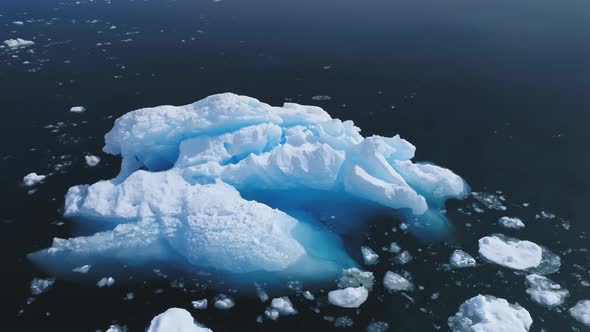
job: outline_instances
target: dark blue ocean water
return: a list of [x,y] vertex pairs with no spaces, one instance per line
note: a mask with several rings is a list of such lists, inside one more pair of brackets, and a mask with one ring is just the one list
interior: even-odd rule
[[[446,321],[463,301],[479,293],[495,295],[523,305],[533,315],[533,331],[585,330],[565,310],[581,299],[590,299],[589,251],[590,179],[590,2],[583,0],[548,1],[512,0],[482,1],[452,0],[375,0],[361,1],[225,0],[218,2],[195,0],[108,1],[4,0],[0,4],[0,39],[21,38],[35,41],[35,46],[17,51],[0,50],[0,198],[1,274],[2,316],[11,331],[92,331],[106,328],[114,322],[142,332],[153,316],[174,305],[191,310],[190,301],[223,292],[235,295],[237,306],[232,310],[191,311],[195,318],[215,331],[256,330],[299,331],[303,329],[322,331],[334,328],[327,317],[350,316],[356,324],[348,330],[363,330],[373,320],[388,321],[392,331],[417,331],[446,330]],[[448,213],[456,231],[445,242],[425,243],[408,234],[383,235],[397,220],[375,220],[366,235],[368,244],[377,249],[395,240],[415,257],[403,267],[385,261],[373,269],[379,285],[359,312],[322,305],[319,314],[288,286],[271,292],[271,296],[289,295],[301,314],[258,325],[255,318],[267,307],[255,297],[254,288],[217,283],[214,275],[198,282],[171,267],[170,278],[120,282],[106,290],[93,285],[101,276],[89,275],[86,280],[58,280],[52,289],[30,301],[29,282],[35,277],[48,277],[28,261],[25,254],[50,246],[53,237],[72,237],[81,231],[61,218],[64,194],[70,186],[110,178],[118,173],[119,159],[101,153],[103,137],[118,116],[138,108],[165,104],[184,105],[214,93],[227,91],[249,95],[276,106],[286,101],[319,105],[334,117],[353,120],[366,134],[401,135],[417,146],[417,159],[434,162],[463,176],[475,191],[503,192],[509,211],[464,215],[457,208],[470,207],[472,202],[449,202]],[[562,269],[548,277],[568,288],[571,295],[562,308],[553,311],[536,305],[526,296],[523,276],[489,263],[467,271],[451,272],[442,269],[454,247],[476,254],[478,238],[496,232],[502,232],[545,245],[562,257]],[[380,283],[385,270],[409,271],[424,289],[411,294],[414,302],[398,294],[385,294]],[[34,171],[43,174],[55,172],[33,195],[20,185],[23,176]],[[506,232],[494,222],[503,214],[521,217],[528,226],[523,232]],[[303,286],[317,293],[335,287],[331,280]],[[97,168],[86,167],[83,156],[97,153],[103,160]],[[557,214],[556,220],[542,221],[534,218],[541,210]],[[84,114],[69,113],[70,106],[85,105]],[[330,101],[312,101],[315,95],[331,95]],[[183,279],[185,287],[172,287],[172,280]],[[133,301],[123,300],[129,291],[136,295]],[[430,299],[434,292],[441,292],[437,300]]]

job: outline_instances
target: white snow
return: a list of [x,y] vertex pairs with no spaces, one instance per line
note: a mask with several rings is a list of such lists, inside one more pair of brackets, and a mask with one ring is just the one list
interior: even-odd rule
[[525,226],[521,219],[515,217],[511,217],[503,216],[498,221],[498,223],[502,226],[506,228],[517,229],[524,228]]
[[568,290],[564,289],[558,284],[543,276],[535,274],[531,274],[526,277],[526,283],[528,287],[526,291],[532,299],[539,304],[548,307],[552,307],[560,305],[565,301],[565,299],[569,294]]
[[367,300],[368,296],[368,290],[363,287],[348,287],[348,288],[331,291],[328,294],[328,300],[330,304],[346,308],[357,308],[361,305]]
[[70,108],[70,112],[77,113],[81,113],[86,111],[86,108],[82,106],[75,106]]
[[469,254],[462,250],[455,250],[451,255],[450,260],[449,262],[451,266],[455,268],[459,268],[472,267],[476,265],[476,260]]
[[200,300],[192,301],[192,304],[194,308],[199,310],[203,310],[207,309],[208,305],[208,300],[206,299],[202,299]]
[[39,175],[34,172],[33,173],[27,174],[23,179],[23,184],[26,186],[33,186],[45,180],[47,176],[45,175]]
[[170,308],[152,319],[150,326],[148,327],[147,332],[212,332],[210,329],[197,325],[191,315],[187,310],[179,308]]
[[363,286],[369,291],[371,291],[374,283],[374,277],[372,272],[366,271],[362,271],[357,268],[350,268],[342,270],[342,274],[338,281],[338,285],[340,288],[355,287]]
[[385,288],[390,291],[412,291],[414,288],[414,286],[411,281],[410,281],[401,275],[390,271],[387,271],[384,277],[383,283]]
[[9,39],[4,41],[4,43],[8,48],[12,49],[16,49],[28,47],[33,45],[36,44],[32,41],[27,40],[19,38],[15,38],[17,39]]
[[315,275],[320,270],[336,271],[355,264],[332,233],[324,231],[306,231],[310,225],[262,202],[246,199],[240,194],[261,191],[281,191],[272,198],[288,204],[292,191],[321,191],[327,200],[352,195],[360,202],[370,202],[394,209],[407,209],[417,215],[427,212],[430,206],[439,207],[447,198],[462,198],[469,190],[463,180],[449,170],[432,165],[411,162],[416,148],[398,136],[390,137],[373,136],[364,138],[353,122],[334,119],[319,107],[286,103],[281,107],[274,107],[249,97],[227,93],[212,96],[186,106],[162,106],[130,112],[117,119],[113,128],[105,137],[104,152],[122,157],[121,173],[115,179],[70,188],[66,197],[65,216],[108,226],[112,229],[88,236],[69,239],[55,239],[52,248],[31,255],[38,263],[48,266],[78,259],[177,259],[201,267],[210,267],[235,273],[259,271],[283,271],[298,264],[307,268],[299,270]]
[[517,270],[523,270],[539,266],[542,260],[543,249],[533,242],[514,239],[499,235],[493,235],[479,239],[479,252],[482,256],[491,262]]
[[524,332],[529,331],[533,321],[527,310],[517,304],[511,304],[504,299],[486,295],[478,295],[463,303],[459,308],[458,312],[448,320],[448,325],[453,332],[495,332],[499,331],[506,332]]
[[364,263],[367,265],[372,265],[376,264],[379,260],[379,255],[369,247],[365,246],[361,246],[361,252],[363,257]]
[[85,161],[88,166],[92,167],[97,166],[100,162],[100,158],[97,156],[92,155],[89,155],[85,156]]
[[289,298],[285,296],[285,297],[274,298],[271,302],[271,306],[266,309],[265,314],[269,319],[275,320],[282,316],[296,315],[298,312],[293,306]]
[[580,322],[588,326],[590,326],[590,300],[582,300],[577,302],[575,306],[569,309],[569,312],[571,316]]

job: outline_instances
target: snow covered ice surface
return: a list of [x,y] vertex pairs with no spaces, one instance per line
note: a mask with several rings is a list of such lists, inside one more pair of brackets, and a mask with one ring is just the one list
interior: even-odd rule
[[569,309],[569,312],[571,316],[580,322],[590,327],[590,300],[582,300],[578,302],[577,301],[576,305]]
[[199,326],[194,320],[190,313],[184,309],[178,308],[171,308],[153,318],[146,332],[211,332],[211,330],[207,328]]
[[514,239],[497,235],[483,237],[479,241],[479,253],[486,259],[494,263],[514,269],[519,270],[524,270],[536,267],[540,265],[542,261],[543,252],[542,248],[533,242]]
[[[55,239],[51,248],[32,254],[31,259],[57,272],[64,261],[86,264],[95,260],[116,258],[127,261],[158,259],[188,263],[192,266],[212,268],[233,273],[293,271],[306,275],[336,274],[342,269],[356,265],[343,248],[338,235],[322,226],[318,217],[300,217],[289,205],[293,199],[317,192],[327,201],[351,198],[370,206],[411,211],[415,215],[438,212],[447,198],[462,198],[469,190],[464,181],[449,170],[430,164],[412,163],[415,147],[399,137],[362,136],[352,122],[333,119],[319,107],[285,103],[283,107],[272,107],[253,98],[226,93],[212,96],[186,106],[164,106],[136,110],[117,119],[113,128],[105,137],[104,152],[122,157],[121,173],[114,179],[70,188],[66,196],[65,217],[113,229],[70,239]],[[346,226],[359,220],[343,218],[340,223]],[[311,209],[331,205],[311,201]],[[271,192],[269,202],[258,194]]]
[[524,332],[529,331],[533,321],[527,310],[516,304],[511,304],[504,299],[486,295],[478,295],[466,301],[459,307],[459,311],[453,316],[449,318],[448,323],[450,329],[454,332],[495,332],[499,331],[508,332]]
[[526,277],[527,288],[526,291],[532,299],[539,304],[548,307],[552,307],[561,305],[569,294],[569,292],[560,285],[554,282],[546,277],[535,274],[531,274]]

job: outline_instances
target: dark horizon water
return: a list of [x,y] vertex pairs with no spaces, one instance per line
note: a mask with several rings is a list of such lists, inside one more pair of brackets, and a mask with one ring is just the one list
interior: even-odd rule
[[[233,330],[324,331],[334,327],[324,316],[349,316],[355,321],[351,330],[363,331],[371,320],[388,321],[392,331],[416,331],[447,330],[446,321],[465,300],[481,292],[522,304],[533,316],[533,331],[587,330],[565,311],[581,299],[590,299],[589,275],[590,155],[590,3],[583,0],[550,1],[508,0],[481,2],[462,0],[385,1],[225,0],[218,2],[195,0],[112,1],[4,0],[0,6],[0,39],[21,38],[35,41],[35,46],[17,51],[0,50],[0,99],[4,120],[0,121],[2,178],[0,184],[3,267],[1,287],[3,316],[10,331],[66,330],[85,331],[105,330],[113,321],[128,327],[130,331],[142,331],[154,316],[175,305],[189,310],[197,320],[216,332]],[[187,290],[170,287],[171,280],[160,278],[146,283],[118,282],[110,289],[100,289],[93,285],[101,276],[90,274],[84,282],[58,280],[53,288],[28,305],[31,279],[48,276],[29,262],[25,254],[48,247],[54,237],[71,237],[80,231],[61,217],[64,195],[70,186],[111,178],[118,173],[119,159],[101,153],[103,137],[118,116],[135,109],[165,104],[180,105],[190,103],[209,95],[227,91],[252,96],[275,106],[287,101],[321,106],[333,117],[354,121],[365,136],[376,134],[387,136],[399,134],[417,146],[416,160],[432,161],[461,175],[475,191],[504,192],[508,212],[489,211],[467,217],[456,210],[472,202],[449,202],[449,217],[457,232],[447,241],[427,245],[408,234],[382,235],[397,222],[375,219],[367,235],[367,243],[376,249],[396,240],[415,257],[408,265],[379,264],[374,270],[378,285],[359,312],[323,305],[318,315],[304,299],[286,288],[270,292],[271,297],[289,295],[301,314],[258,325],[256,318],[267,307],[255,297],[253,287],[238,290],[234,310],[192,310],[190,301],[228,291],[234,287],[213,282],[215,289],[195,288],[189,276],[184,276]],[[566,287],[571,294],[561,312],[540,307],[527,298],[523,276],[489,263],[471,270],[450,272],[442,269],[453,248],[462,248],[475,256],[479,237],[498,232],[543,244],[562,257],[561,271],[548,276]],[[383,294],[381,282],[385,270],[408,270],[424,289],[411,294],[415,304],[398,294]],[[29,173],[52,174],[32,196],[21,186],[22,177]],[[521,217],[528,227],[524,231],[509,232],[494,223],[503,214]],[[103,160],[95,169],[85,166],[84,154],[98,154]],[[557,214],[557,220],[543,222],[534,218],[541,210]],[[330,290],[336,286],[329,280],[305,288]],[[88,111],[78,115],[67,111],[80,104]],[[333,97],[325,102],[311,100],[317,94]],[[58,133],[44,127],[61,123]],[[123,299],[129,291],[136,295],[132,302]],[[438,301],[429,297],[440,291]]]

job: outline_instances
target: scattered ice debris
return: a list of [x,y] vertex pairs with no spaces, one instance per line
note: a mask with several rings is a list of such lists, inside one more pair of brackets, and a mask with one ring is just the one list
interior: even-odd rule
[[81,273],[83,274],[88,273],[91,268],[91,265],[82,265],[84,266],[77,267],[72,269],[73,272]]
[[23,184],[28,187],[33,186],[39,183],[40,183],[46,179],[46,175],[39,175],[34,172],[27,175],[23,178]]
[[504,299],[494,297],[487,295],[478,295],[463,303],[456,314],[448,319],[449,328],[454,332],[471,332],[475,331],[482,332],[494,332],[498,331],[509,332],[528,332],[533,321],[527,310],[517,304],[511,304]]
[[[490,209],[498,210],[503,211],[507,210],[506,206],[503,205],[503,200],[500,198],[503,196],[497,196],[493,194],[482,192],[472,192],[472,196],[487,208]],[[475,212],[479,212],[481,211],[477,211]]]
[[200,310],[204,310],[208,308],[208,300],[206,299],[202,299],[200,300],[192,301],[192,306],[196,309]]
[[308,300],[310,301],[314,301],[315,300],[315,296],[309,291],[304,291],[303,293],[303,297]]
[[525,225],[520,218],[512,217],[502,216],[498,221],[498,223],[502,226],[506,228],[516,229],[520,229],[525,227]]
[[541,213],[535,215],[535,219],[538,219],[551,220],[556,218],[556,216],[555,214],[543,211],[539,212]]
[[362,271],[357,268],[350,268],[342,270],[342,274],[338,281],[338,285],[340,288],[357,287],[361,286],[365,287],[369,291],[371,291],[374,283],[374,277],[372,272]]
[[214,307],[217,309],[223,310],[227,310],[232,308],[236,305],[235,304],[234,300],[226,295],[222,294],[218,295],[214,303]]
[[406,251],[401,252],[399,255],[397,255],[395,259],[397,263],[403,265],[409,263],[412,259],[413,258],[410,252],[406,250]]
[[527,290],[526,291],[532,299],[539,304],[548,307],[552,307],[560,305],[565,301],[565,299],[569,294],[568,290],[564,289],[559,285],[546,277],[535,274],[531,274],[526,277]]
[[[64,215],[75,220],[93,219],[115,229],[77,238],[55,240],[51,251],[46,250],[28,256],[48,268],[79,257],[130,259],[180,259],[194,266],[236,273],[285,271],[300,262],[312,261],[313,268],[297,270],[316,275],[330,267],[333,271],[354,263],[340,244],[333,241],[334,232],[316,231],[311,238],[298,238],[299,230],[310,227],[307,223],[259,201],[242,197],[239,192],[276,191],[285,193],[292,190],[312,193],[320,190],[327,199],[338,199],[350,195],[391,209],[407,209],[418,216],[440,205],[448,198],[462,198],[469,190],[464,181],[449,170],[429,164],[412,162],[416,148],[398,136],[390,137],[373,136],[364,138],[353,122],[334,119],[319,107],[286,103],[281,107],[274,107],[252,98],[227,93],[212,96],[186,106],[164,106],[134,111],[120,117],[105,138],[104,152],[122,156],[121,172],[116,179],[72,187],[67,194]],[[286,196],[271,199],[289,202]]]
[[197,325],[194,319],[187,310],[179,308],[171,308],[153,318],[149,327],[146,332],[212,332],[210,329]]
[[395,242],[392,242],[389,247],[389,250],[390,252],[395,254],[398,253],[402,250],[400,246]]
[[387,322],[381,321],[377,321],[369,324],[366,329],[367,332],[385,332],[389,330],[389,325]]
[[451,267],[455,268],[459,268],[472,267],[476,266],[476,261],[471,255],[466,252],[462,250],[455,250],[451,255],[450,260],[449,262]]
[[85,161],[88,166],[92,167],[97,166],[100,162],[100,158],[97,156],[92,155],[89,155],[85,156]]
[[15,38],[17,39],[9,39],[4,41],[4,43],[8,48],[13,49],[25,48],[33,45],[36,44],[32,41],[27,40],[19,38]]
[[286,297],[275,298],[271,301],[271,305],[265,310],[265,315],[270,319],[275,320],[282,316],[296,315],[298,312],[293,306],[289,298],[285,296]]
[[590,300],[582,300],[577,302],[575,306],[569,309],[569,312],[572,317],[578,321],[590,327]]
[[97,286],[100,288],[107,287],[111,287],[115,282],[114,278],[110,277],[103,277],[97,282]]
[[367,300],[368,296],[368,290],[363,287],[348,287],[348,288],[331,291],[328,294],[328,300],[330,304],[346,308],[357,308],[361,305]]
[[36,278],[32,280],[30,285],[31,293],[35,296],[39,295],[50,289],[54,284],[56,280],[53,278],[42,279],[40,278]]
[[515,239],[499,235],[493,235],[479,239],[479,251],[480,255],[491,262],[517,270],[524,270],[536,267],[540,265],[542,260],[543,254],[542,248],[533,242]]
[[348,316],[343,316],[336,318],[334,321],[334,326],[337,327],[351,327],[354,325],[354,321]]
[[331,96],[323,95],[315,95],[317,96],[313,96],[311,99],[315,101],[324,101],[331,100],[332,98]]
[[365,246],[361,246],[361,251],[364,261],[365,265],[372,265],[376,264],[379,260],[379,255],[369,247]]
[[70,112],[77,113],[81,113],[86,111],[86,108],[82,106],[75,106],[70,108]]
[[413,291],[414,287],[413,283],[401,275],[390,271],[387,271],[384,277],[383,283],[385,288],[390,291]]

